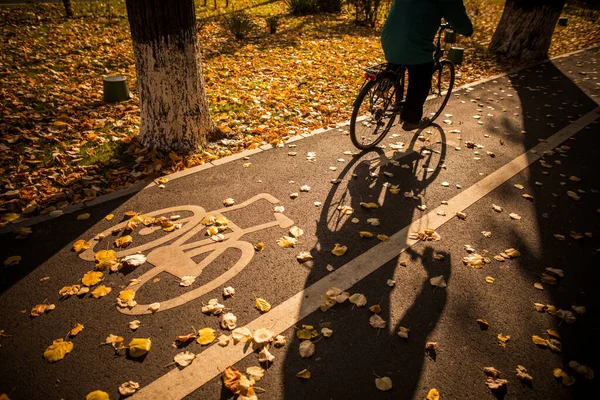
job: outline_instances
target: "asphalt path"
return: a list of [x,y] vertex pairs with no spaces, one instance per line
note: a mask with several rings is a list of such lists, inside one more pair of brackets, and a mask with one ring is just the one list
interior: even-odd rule
[[[129,379],[140,383],[142,399],[166,389],[174,376],[195,369],[214,377],[204,384],[189,379],[179,386],[187,399],[230,398],[207,355],[223,349],[223,363],[230,359],[239,370],[258,365],[258,354],[235,358],[230,348],[204,347],[194,342],[183,349],[199,354],[189,368],[173,372],[173,356],[183,350],[171,346],[176,336],[207,327],[221,331],[218,318],[201,313],[202,304],[215,297],[236,315],[238,327],[250,324],[262,315],[254,306],[255,296],[267,299],[274,308],[261,318],[281,313],[296,326],[282,330],[288,345],[272,351],[276,359],[257,385],[266,390],[258,398],[424,398],[430,388],[438,388],[443,398],[495,398],[485,384],[484,367],[495,366],[509,382],[506,398],[550,399],[581,398],[598,387],[579,375],[574,386],[565,387],[551,375],[555,367],[576,375],[567,365],[572,359],[599,370],[591,350],[598,333],[597,259],[599,230],[597,156],[599,125],[594,113],[600,92],[597,49],[569,56],[456,92],[437,124],[421,132],[404,132],[396,126],[378,150],[358,155],[342,127],[192,174],[155,187],[31,226],[34,232],[29,238],[16,240],[11,232],[0,236],[1,259],[20,254],[21,264],[3,267],[1,282],[0,392],[16,399],[79,398],[98,388],[119,399],[118,386]],[[223,199],[232,198],[239,204],[265,193],[285,207],[284,215],[305,231],[294,249],[281,249],[275,242],[289,231],[283,223],[242,235],[238,241],[266,244],[264,250],[254,253],[243,269],[217,288],[176,307],[145,315],[127,315],[116,310],[113,301],[130,280],[155,269],[151,263],[105,276],[103,283],[114,290],[101,300],[87,295],[60,300],[58,292],[63,286],[75,284],[95,265],[70,251],[74,242],[113,228],[127,211],[180,215],[185,221],[199,205],[207,211],[223,209]],[[456,198],[517,158],[583,119],[587,120],[558,148],[534,163],[464,209],[466,220],[454,218],[437,228],[441,241],[415,243],[389,261],[377,238],[360,238],[362,229],[392,237],[445,202]],[[348,291],[366,295],[368,307],[339,304],[325,312],[312,310],[312,299],[302,300],[297,308],[286,308],[287,300],[322,281],[367,252],[365,267],[375,270]],[[151,278],[135,295],[139,304],[163,303],[211,284],[235,267],[244,251],[230,247],[208,264],[189,288],[180,287],[176,276],[164,271]],[[243,230],[275,221],[274,204],[264,198],[239,209],[222,213]],[[144,359],[116,356],[111,346],[99,346],[110,333],[125,337],[125,344],[135,337],[152,338],[152,348]],[[41,356],[53,339],[64,338],[76,322],[86,326],[74,339],[74,350],[58,363],[50,364]],[[302,359],[295,331],[304,324],[332,328],[333,336],[317,339],[315,355]],[[493,259],[480,270],[464,265],[465,244],[490,258],[511,247],[520,250],[521,257],[501,262]],[[185,253],[174,250],[156,262],[180,271],[201,261],[211,253]],[[533,310],[535,301],[568,310],[574,305],[588,308],[572,325],[553,316]],[[178,243],[192,223],[185,223],[172,240],[142,249],[144,255],[173,243],[187,251],[206,238],[204,229]],[[563,350],[559,354],[533,345],[531,335],[544,336],[547,328],[559,331]],[[546,266],[565,270],[555,286],[543,283],[544,291],[534,288]],[[141,236],[136,230],[130,250],[166,236],[162,231]],[[46,300],[57,308],[42,317],[30,318],[29,309]],[[385,329],[371,328],[369,307],[379,303]],[[532,385],[524,385],[514,376],[517,365],[525,366],[534,379]],[[376,376],[390,376],[393,389],[382,393],[375,388]],[[432,288],[428,279],[442,274],[448,287]],[[337,242],[349,247],[341,258],[330,253]],[[109,234],[94,250],[112,248],[114,237]],[[302,250],[310,253],[313,259],[301,264],[295,259]],[[223,300],[222,287],[235,287],[235,297]],[[408,341],[396,336],[399,326],[410,328]],[[425,352],[426,342],[439,342],[435,354]],[[312,377],[305,381],[295,376],[301,370],[310,369]],[[498,345],[499,333],[511,336],[505,348]],[[352,206],[353,215],[341,215],[338,206]],[[127,326],[134,318],[142,322],[135,333]],[[360,202],[377,202],[381,208],[368,210]],[[477,318],[489,321],[488,330],[479,329]],[[380,218],[380,226],[367,225],[367,218]],[[589,233],[580,239],[571,238],[570,232]],[[566,194],[570,189],[581,198],[577,202]],[[75,218],[83,212],[92,215],[86,221]],[[501,205],[504,211],[496,213],[491,204]],[[510,219],[509,213],[519,213],[521,220]],[[400,185],[398,195],[391,192],[392,185]],[[316,153],[314,161],[306,160],[309,152]],[[111,222],[103,218],[108,214],[117,215]]]

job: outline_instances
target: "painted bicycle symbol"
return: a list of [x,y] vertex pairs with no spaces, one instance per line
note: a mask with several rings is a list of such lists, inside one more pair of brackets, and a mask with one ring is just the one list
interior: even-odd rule
[[[151,249],[147,256],[147,262],[155,266],[139,277],[140,283],[129,288],[137,292],[147,282],[162,272],[167,272],[180,279],[185,276],[193,276],[197,278],[205,268],[227,250],[232,248],[239,249],[241,253],[233,266],[215,279],[177,297],[162,302],[159,311],[164,311],[184,304],[220,287],[236,275],[249,264],[255,252],[253,244],[239,239],[243,235],[277,226],[287,229],[293,225],[293,221],[280,212],[272,212],[276,220],[242,229],[228,218],[227,230],[224,234],[223,241],[217,242],[210,238],[188,243],[187,241],[206,228],[201,222],[205,216],[210,215],[219,218],[232,211],[238,210],[260,200],[266,200],[272,204],[278,204],[279,200],[268,194],[264,193],[255,196],[240,204],[208,212],[200,206],[179,206],[162,209],[144,215],[152,217],[183,213],[192,214],[176,221],[182,224],[180,228],[147,243],[116,252],[117,259]],[[148,304],[138,304],[131,308],[118,309],[122,313],[132,315],[149,314]],[[95,247],[99,241],[93,238],[89,249],[79,255],[85,261],[94,261]],[[138,233],[142,236],[150,235],[160,230],[160,226],[149,226],[141,229]],[[100,233],[107,237],[115,230],[125,228],[127,220]],[[208,255],[197,264],[192,258],[204,254]]]

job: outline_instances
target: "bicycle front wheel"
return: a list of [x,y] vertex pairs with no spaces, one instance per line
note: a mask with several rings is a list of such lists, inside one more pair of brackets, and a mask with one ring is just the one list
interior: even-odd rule
[[372,148],[382,141],[391,128],[396,117],[396,112],[391,109],[396,93],[397,84],[392,77],[387,77],[383,76],[376,81],[370,81],[363,87],[354,103],[354,107],[350,122],[350,135],[353,145],[361,150],[367,150]]
[[430,93],[424,105],[424,109],[423,116],[429,119],[430,124],[439,117],[449,100],[454,85],[455,75],[455,71],[453,63],[448,60],[441,60],[435,69],[432,78],[432,85]]

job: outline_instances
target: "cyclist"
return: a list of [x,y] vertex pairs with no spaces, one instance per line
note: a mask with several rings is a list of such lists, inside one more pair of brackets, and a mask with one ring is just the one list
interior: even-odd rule
[[422,120],[423,114],[423,106],[430,90],[432,77],[434,70],[433,53],[435,48],[433,41],[442,17],[452,26],[455,31],[466,36],[471,36],[473,32],[473,25],[467,14],[462,0],[394,0],[382,31],[381,41],[386,59],[389,63],[406,65],[408,70],[408,88],[404,106],[401,113],[401,119],[403,123],[403,129],[408,131],[422,127],[426,125],[426,121]]

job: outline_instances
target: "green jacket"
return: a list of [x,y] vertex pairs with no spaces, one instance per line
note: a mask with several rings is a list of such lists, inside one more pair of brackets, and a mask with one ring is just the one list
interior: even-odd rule
[[462,0],[395,0],[390,10],[382,31],[381,42],[387,61],[394,64],[412,65],[426,63],[432,61],[435,48],[433,41],[443,17],[458,33],[469,36],[473,33],[473,26],[467,14]]

